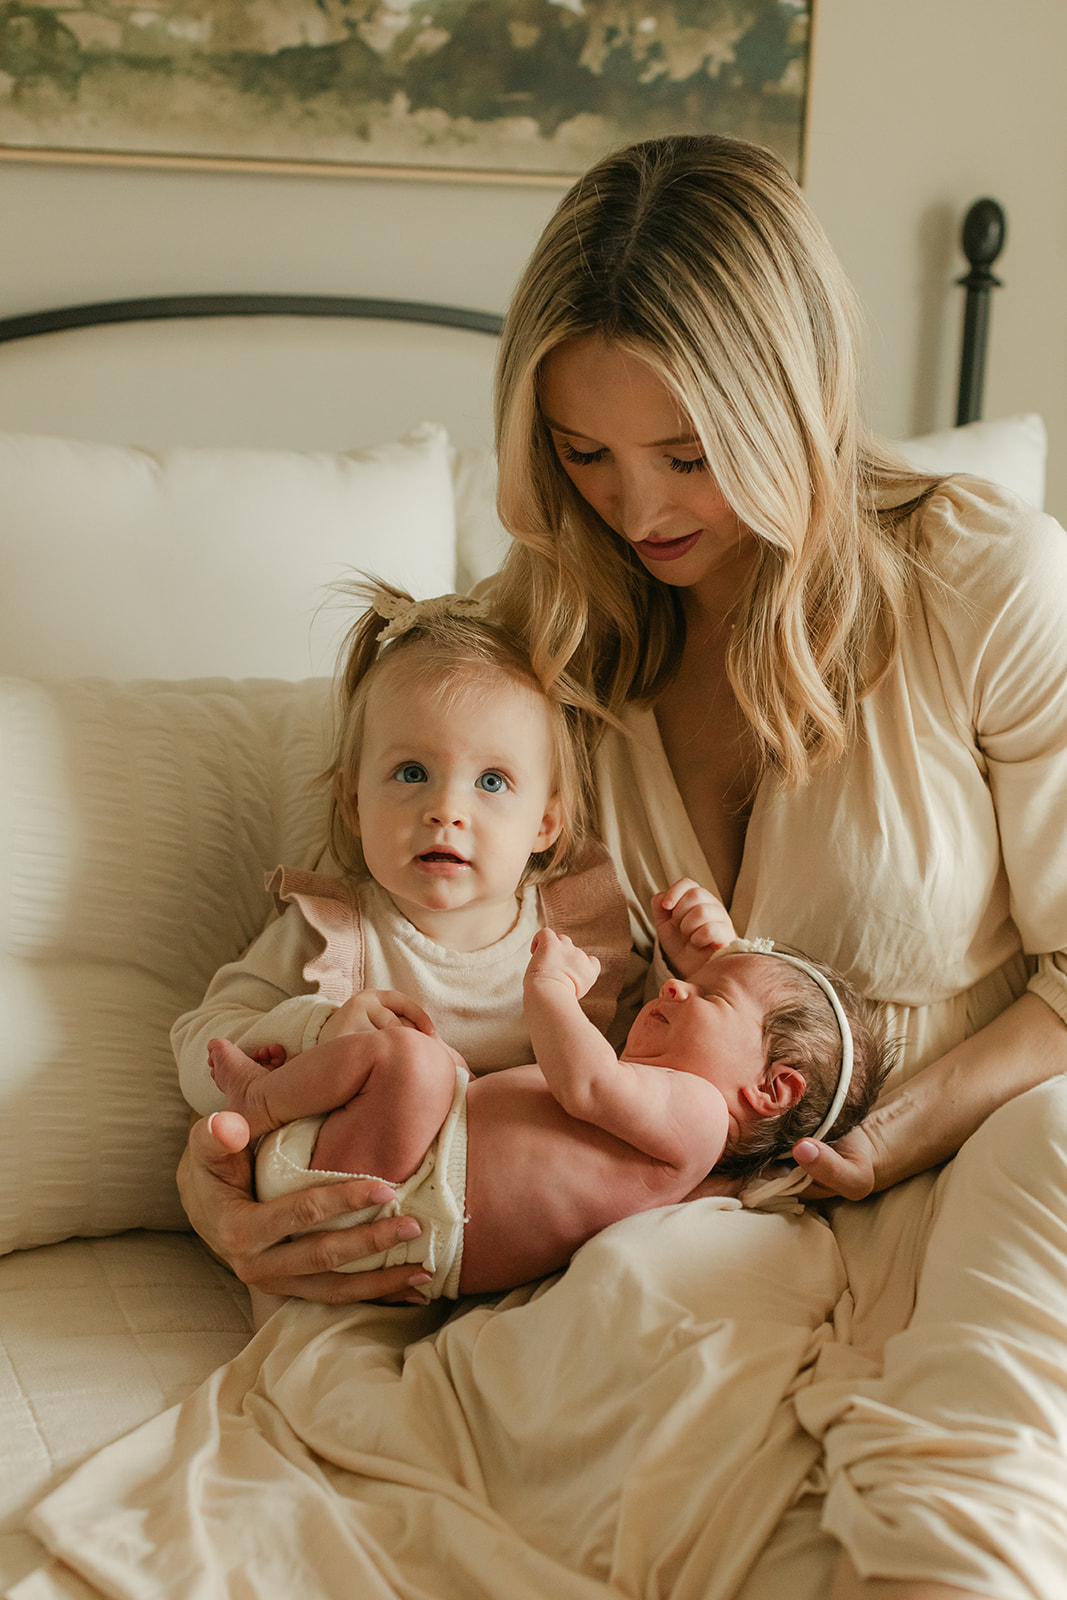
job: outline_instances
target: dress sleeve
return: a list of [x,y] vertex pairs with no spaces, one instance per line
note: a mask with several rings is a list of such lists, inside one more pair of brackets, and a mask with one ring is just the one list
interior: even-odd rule
[[[987,541],[977,553],[964,536],[954,543],[959,598],[943,597],[933,607],[944,629],[956,637],[954,661],[972,709],[974,738],[995,807],[1011,915],[1027,955],[1037,964],[1029,985],[1067,1023],[1067,533],[1053,520],[1016,503],[1003,536]],[[952,540],[952,500],[942,539]],[[959,489],[956,503],[967,498],[968,489]]]
[[596,982],[581,1001],[581,1009],[593,1024],[615,1042],[613,1029],[619,997],[629,972],[631,952],[630,925],[626,902],[613,862],[605,846],[596,839],[588,840],[570,876],[542,885],[540,892],[547,927],[570,937],[578,947],[598,960],[601,968]]
[[335,1009],[335,1003],[323,996],[303,972],[321,953],[322,942],[295,904],[268,925],[240,959],[219,969],[199,1006],[179,1018],[170,1032],[184,1098],[202,1116],[224,1107],[224,1098],[210,1077],[206,1045],[211,1038],[226,1037],[247,1050],[271,1043],[281,1043],[289,1054],[296,1054],[315,1043],[322,1025]]

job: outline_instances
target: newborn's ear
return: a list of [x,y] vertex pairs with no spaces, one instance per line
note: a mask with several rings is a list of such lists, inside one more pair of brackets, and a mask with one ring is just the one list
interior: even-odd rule
[[769,1117],[781,1114],[799,1101],[806,1091],[806,1081],[802,1073],[786,1061],[771,1062],[759,1084],[742,1086],[741,1095],[760,1117]]

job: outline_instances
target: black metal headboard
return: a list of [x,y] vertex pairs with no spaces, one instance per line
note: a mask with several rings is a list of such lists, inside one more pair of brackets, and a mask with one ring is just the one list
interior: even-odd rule
[[107,324],[207,317],[260,316],[345,317],[421,323],[498,335],[503,327],[500,315],[463,308],[412,301],[322,295],[242,294],[196,294],[98,302],[0,319],[0,343],[53,332]]
[[[251,316],[345,317],[421,323],[497,335],[502,331],[501,316],[465,308],[412,301],[323,295],[239,294],[196,294],[98,302],[0,319],[0,343],[63,330],[118,323],[189,318]],[[962,246],[971,270],[957,282],[966,289],[956,425],[980,418],[988,337],[990,291],[1001,284],[990,269],[1003,249],[1006,233],[1004,209],[994,199],[982,198],[971,205],[962,224]]]
[[961,235],[962,248],[970,266],[969,272],[957,282],[966,289],[956,424],[961,425],[978,419],[981,415],[988,332],[990,291],[1002,283],[990,270],[1003,249],[1006,236],[1006,218],[1002,207],[994,199],[982,198],[973,203],[964,219]]

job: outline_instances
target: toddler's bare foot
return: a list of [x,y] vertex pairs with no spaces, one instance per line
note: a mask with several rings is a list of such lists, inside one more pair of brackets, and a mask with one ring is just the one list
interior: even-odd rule
[[211,1077],[226,1096],[228,1110],[239,1112],[248,1121],[251,1138],[256,1139],[276,1126],[266,1110],[264,1092],[265,1084],[272,1076],[272,1068],[261,1064],[230,1041],[223,1039],[213,1039],[207,1044]]

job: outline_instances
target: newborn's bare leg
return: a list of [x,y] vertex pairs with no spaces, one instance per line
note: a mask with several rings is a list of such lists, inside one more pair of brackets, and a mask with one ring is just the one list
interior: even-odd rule
[[345,1035],[315,1049],[316,1058],[322,1050],[335,1058],[339,1075],[346,1072],[346,1056],[356,1041],[373,1041],[372,1045],[358,1050],[361,1075],[358,1089],[339,1101],[321,1128],[311,1164],[315,1169],[372,1174],[396,1185],[416,1172],[450,1110],[456,1086],[456,1057],[440,1040],[405,1028],[390,1028],[371,1035]]
[[455,1056],[441,1041],[405,1028],[345,1035],[316,1046],[272,1069],[261,1066],[229,1041],[214,1040],[208,1045],[212,1075],[227,1097],[227,1106],[245,1116],[254,1138],[304,1117],[328,1113],[318,1137],[311,1165],[318,1170],[373,1174],[396,1184],[416,1171],[449,1110],[456,1083]]
[[239,1112],[248,1122],[252,1139],[257,1139],[304,1112],[288,1116],[282,1115],[280,1102],[284,1097],[284,1084],[279,1094],[271,1095],[268,1084],[280,1069],[262,1065],[232,1042],[224,1039],[212,1039],[207,1046],[211,1077],[225,1095],[228,1110]]

